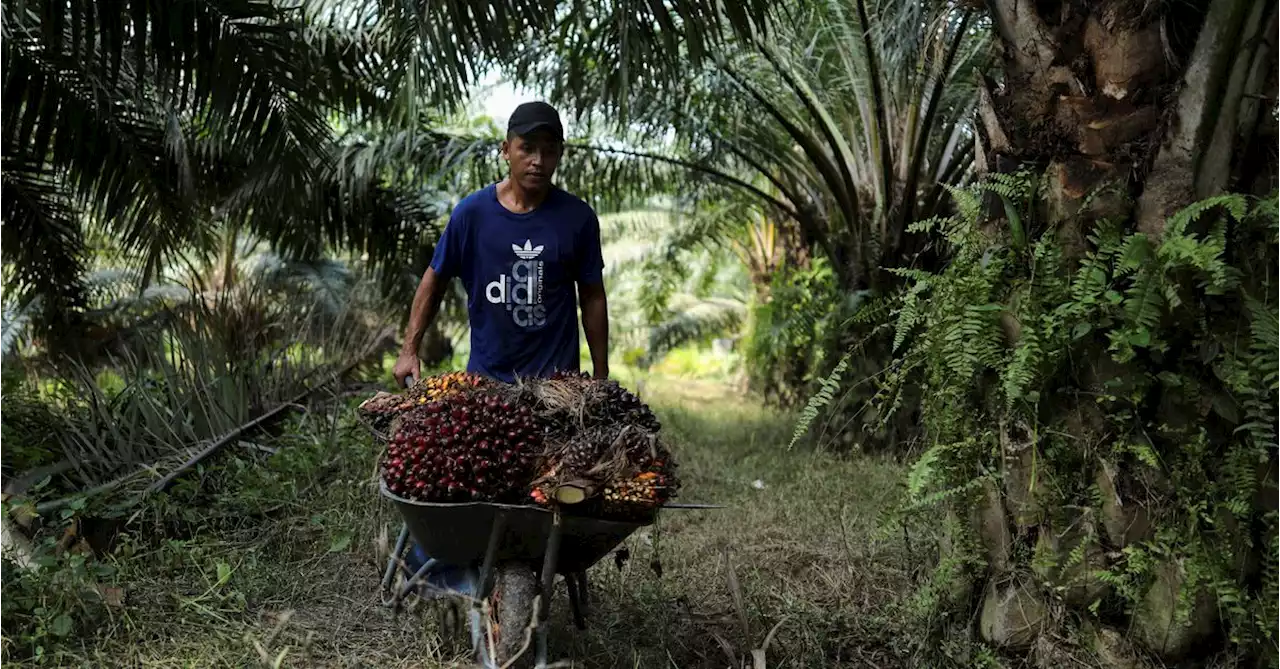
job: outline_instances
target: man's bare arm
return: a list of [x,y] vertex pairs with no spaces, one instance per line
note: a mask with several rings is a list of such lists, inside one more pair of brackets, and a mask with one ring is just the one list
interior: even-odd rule
[[406,377],[420,378],[420,362],[418,358],[418,352],[423,336],[437,315],[447,283],[434,269],[428,267],[421,280],[414,297],[401,351],[393,371],[397,384],[403,386]]
[[578,283],[578,288],[584,330],[593,366],[593,375],[597,378],[607,378],[609,374],[609,344],[608,340],[609,332],[606,295],[603,283],[584,284]]

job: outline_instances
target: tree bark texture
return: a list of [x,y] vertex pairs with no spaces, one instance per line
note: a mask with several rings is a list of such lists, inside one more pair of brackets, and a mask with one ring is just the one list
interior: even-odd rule
[[1004,82],[981,81],[978,116],[981,170],[1004,172],[1026,166],[1049,171],[1047,223],[1067,241],[1084,239],[1088,226],[1101,218],[1136,217],[1140,229],[1158,239],[1169,214],[1194,201],[1227,188],[1248,189],[1253,185],[1232,178],[1235,169],[1262,132],[1275,136],[1269,107],[1259,102],[1274,94],[1276,4],[1265,0],[1198,0],[1187,3],[1146,3],[1127,0],[1037,2],[1033,0],[988,0],[990,14],[1004,48]]
[[[1262,195],[1274,188],[1276,157],[1275,121],[1277,4],[1272,0],[1194,0],[1183,3],[1124,0],[986,0],[990,16],[1003,48],[1003,80],[985,78],[979,82],[976,167],[982,173],[1026,171],[1044,178],[1043,197],[1028,236],[1054,233],[1069,264],[1088,253],[1090,231],[1101,220],[1126,222],[1158,243],[1169,215],[1198,200],[1227,190]],[[1060,553],[1079,543],[1075,535],[1097,536],[1113,553],[1155,534],[1162,510],[1143,506],[1168,485],[1154,473],[1132,463],[1098,462],[1096,471],[1086,474],[1103,498],[1097,517],[1089,510],[1067,528],[1050,528],[1037,509],[1037,446],[1018,425],[1001,426],[1003,491],[984,497],[979,534],[988,546],[1039,536],[1042,550]],[[1038,595],[1020,580],[1031,569],[1028,558],[988,558],[989,590],[977,613],[982,633],[990,643],[1024,649],[1030,642],[1032,629],[1048,622]],[[1176,661],[1214,633],[1215,607],[1194,601],[1191,624],[1172,632],[1161,615],[1170,610],[1164,590],[1176,591],[1185,576],[1169,564],[1134,615],[1126,636],[1163,659]],[[1046,573],[1044,579],[1063,580],[1067,604],[1089,620],[1082,607],[1106,586],[1093,580]],[[1097,411],[1091,398],[1074,399],[1065,395],[1054,399],[1057,411],[1084,416]],[[1071,435],[1084,444],[1094,431],[1081,419]],[[1004,208],[992,205],[989,224],[998,230]],[[1037,614],[1010,618],[1010,601]],[[1085,552],[1082,575],[1102,555]],[[1103,343],[1096,357],[1110,361]],[[1120,378],[1124,372],[1113,370],[1106,378]]]

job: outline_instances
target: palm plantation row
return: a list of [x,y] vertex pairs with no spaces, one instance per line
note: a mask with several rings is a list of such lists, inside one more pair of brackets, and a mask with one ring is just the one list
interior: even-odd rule
[[[1125,659],[1251,666],[1276,658],[1276,365],[1276,7],[1259,0],[1205,0],[1189,3],[861,0],[623,3],[214,0],[110,5],[79,0],[6,4],[3,203],[6,487],[53,526],[88,507],[108,517],[185,482],[218,453],[340,377],[378,373],[453,202],[499,176],[497,128],[479,119],[469,94],[487,72],[536,88],[574,116],[560,183],[601,212],[617,349],[631,365],[652,366],[679,347],[737,338],[741,372],[754,394],[801,412],[792,447],[884,451],[912,466],[903,513],[946,513],[939,549],[920,569],[939,616],[928,635],[976,637],[1007,659],[1084,654],[1106,667]],[[425,357],[447,367],[466,338],[461,295],[424,342]]]

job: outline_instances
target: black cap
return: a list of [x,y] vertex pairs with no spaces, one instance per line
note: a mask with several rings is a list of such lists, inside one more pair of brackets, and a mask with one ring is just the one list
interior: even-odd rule
[[557,139],[563,140],[564,133],[559,114],[554,107],[544,102],[536,101],[522,104],[517,107],[510,116],[508,124],[508,132],[520,136],[524,136],[540,129],[548,130]]

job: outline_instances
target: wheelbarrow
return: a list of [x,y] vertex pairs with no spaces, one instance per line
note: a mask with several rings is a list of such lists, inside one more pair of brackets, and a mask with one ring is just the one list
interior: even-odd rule
[[[408,500],[393,493],[382,482],[381,494],[394,503],[404,522],[382,580],[383,604],[397,607],[411,594],[427,599],[445,598],[450,611],[459,612],[455,603],[470,603],[468,619],[472,652],[483,669],[529,665],[530,649],[535,669],[545,669],[547,662],[548,617],[556,574],[563,577],[575,626],[584,630],[588,604],[586,571],[638,529],[656,521],[658,507],[629,522],[581,516],[562,508],[480,502],[464,503],[433,503]],[[430,558],[410,574],[405,554],[410,536]],[[446,588],[428,584],[428,573],[443,567],[462,577]],[[714,505],[668,504],[658,508],[681,509],[712,509]],[[408,578],[397,587],[397,574]]]

